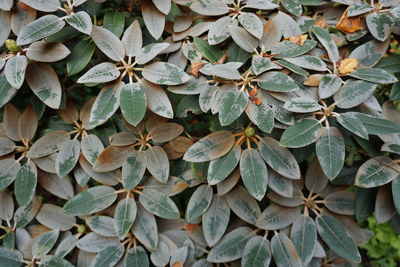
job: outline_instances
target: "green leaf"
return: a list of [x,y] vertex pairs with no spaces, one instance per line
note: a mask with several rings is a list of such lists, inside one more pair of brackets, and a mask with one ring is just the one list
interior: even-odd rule
[[148,45],[147,45],[140,50],[139,51],[136,56],[136,62],[141,65],[145,64],[152,60],[153,59],[159,54],[169,47],[171,45],[167,43],[152,43]]
[[368,140],[368,133],[361,120],[357,117],[357,113],[355,112],[349,112],[345,113],[341,113],[339,116],[336,117],[338,122],[345,128],[351,132],[364,139]]
[[337,128],[333,127],[324,127],[322,133],[320,137],[316,143],[316,152],[321,168],[327,177],[332,180],[338,176],[343,167],[345,158],[345,145],[343,136],[341,132]]
[[263,34],[263,24],[259,17],[253,13],[243,12],[242,11],[238,17],[238,20],[243,27],[252,35],[258,39],[261,39]]
[[301,212],[301,206],[291,207],[285,207],[272,203],[263,211],[257,220],[256,225],[258,228],[266,230],[277,230],[282,229],[290,225],[300,216]]
[[0,264],[4,266],[11,267],[18,267],[22,265],[23,257],[22,253],[17,250],[11,250],[4,247],[0,247]]
[[146,150],[147,160],[147,164],[146,166],[149,171],[152,175],[155,178],[162,183],[166,183],[168,181],[170,170],[170,168],[168,156],[163,148],[159,146],[154,146]]
[[349,74],[349,76],[360,79],[375,83],[386,84],[394,83],[398,81],[396,77],[384,70],[379,68],[365,68],[363,69],[358,69],[353,72]]
[[290,58],[284,58],[285,61],[303,68],[318,71],[325,71],[327,70],[326,65],[322,60],[317,57],[308,55],[304,55],[302,56]]
[[328,30],[325,29],[317,26],[314,26],[312,30],[322,45],[323,45],[327,52],[330,60],[332,62],[336,62],[340,60],[340,58],[338,48],[335,42],[330,34]]
[[78,194],[68,201],[64,206],[64,210],[65,214],[70,215],[85,215],[94,213],[102,210],[108,207],[113,204],[117,197],[115,190],[111,187],[107,186],[94,186],[85,191]]
[[316,244],[317,240],[317,235],[316,226],[314,220],[309,217],[303,216],[299,216],[293,224],[291,231],[291,239],[296,250],[302,261],[302,266],[307,266],[311,261],[313,257]]
[[20,170],[20,163],[16,161],[13,159],[2,159],[4,160],[0,160],[0,191],[1,191],[8,187],[16,178]]
[[389,120],[361,113],[356,113],[358,119],[360,119],[369,134],[378,135],[380,134],[385,135],[389,134],[398,133],[400,132],[400,126]]
[[135,126],[139,124],[143,118],[146,112],[147,103],[146,100],[146,95],[143,88],[140,85],[140,83],[129,83],[124,86],[121,90],[120,105],[122,113],[127,122]]
[[290,41],[282,41],[272,48],[271,53],[275,55],[276,54],[278,58],[286,58],[297,57],[302,55],[308,52],[314,48],[317,44],[317,42],[313,40],[306,40],[302,46],[298,44],[294,43]]
[[137,212],[137,208],[136,203],[133,199],[128,197],[119,201],[116,207],[114,215],[114,225],[115,231],[120,240],[126,239],[125,238],[129,232],[135,220]]
[[136,153],[131,153],[131,155],[127,158],[122,166],[122,183],[125,189],[130,190],[128,189],[132,189],[137,186],[143,177],[146,169],[147,161],[147,153],[144,151],[139,151]]
[[238,119],[245,109],[249,100],[248,95],[244,91],[238,90],[232,90],[226,93],[225,93],[221,101],[221,105],[219,113],[219,120],[222,126],[227,126],[233,123],[237,119]]
[[335,94],[340,88],[342,86],[342,82],[341,78],[335,75],[331,74],[326,74],[322,76],[322,77],[319,84],[318,91],[319,97],[322,99],[328,98]]
[[393,200],[395,207],[398,213],[400,210],[400,179],[398,178],[394,180],[393,180],[392,184],[391,182],[392,192]]
[[279,69],[280,67],[274,63],[271,62],[271,58],[270,60],[269,58],[256,55],[252,57],[252,64],[251,68],[255,75],[258,75],[268,70],[273,69]]
[[270,133],[273,129],[274,125],[274,117],[275,113],[272,107],[271,107],[266,103],[262,102],[259,106],[251,102],[250,101],[246,107],[245,111],[250,120],[261,130],[264,132]]
[[68,261],[62,258],[55,256],[50,256],[48,257],[47,257],[41,261],[41,265],[39,266],[48,267],[73,267],[73,265]]
[[318,102],[308,97],[293,97],[295,98],[291,98],[288,102],[287,100],[283,106],[283,108],[284,108],[289,111],[299,113],[308,113],[317,111],[321,110],[322,107],[318,104]]
[[150,266],[147,254],[145,250],[142,246],[137,246],[127,251],[123,266],[126,267],[146,267]]
[[38,212],[41,206],[43,197],[34,197],[33,199],[28,205],[24,206],[20,206],[16,211],[14,215],[14,221],[17,228],[21,228],[24,227],[30,223]]
[[241,186],[237,186],[236,188],[232,190],[225,196],[227,203],[232,211],[240,218],[244,221],[251,224],[255,224],[258,217],[260,216],[261,212],[256,200],[250,195],[246,189]]
[[250,53],[254,51],[257,47],[259,43],[259,40],[242,27],[238,27],[236,22],[234,24],[230,26],[230,33],[231,37],[236,44],[242,49]]
[[310,76],[310,73],[303,69],[298,66],[283,60],[277,60],[276,62],[278,65],[283,67],[291,71],[292,72],[303,76],[306,77]]
[[354,215],[354,203],[355,195],[353,192],[343,191],[338,191],[331,193],[324,197],[324,205],[330,210],[338,214],[349,215]]
[[290,13],[295,16],[300,16],[302,13],[302,7],[299,0],[282,0],[282,3],[286,10]]
[[79,40],[72,50],[72,51],[67,61],[67,71],[69,76],[71,76],[78,73],[84,69],[90,61],[92,57],[95,50],[96,46],[94,42],[90,40]]
[[358,170],[356,176],[354,184],[360,187],[368,188],[381,186],[390,182],[400,176],[400,166],[390,158],[386,156],[377,156],[379,157],[372,158],[363,163]]
[[150,213],[139,203],[137,203],[137,215],[134,224],[132,228],[132,232],[137,239],[146,247],[153,251],[157,250],[158,242],[159,244],[159,239],[157,225],[155,217]]
[[169,262],[171,255],[171,253],[169,247],[165,241],[160,241],[158,245],[158,246],[157,250],[153,251],[150,256],[150,258],[153,264],[157,266],[166,266]]
[[224,236],[211,250],[207,257],[207,261],[211,262],[216,263],[228,262],[236,260],[242,257],[242,255],[245,245],[249,239],[253,237],[254,235],[251,228],[245,227],[239,227]]
[[196,47],[205,58],[211,62],[209,63],[214,63],[218,61],[223,55],[224,57],[224,52],[216,47],[214,46],[210,46],[207,41],[197,37],[194,37],[193,40],[194,44]]
[[371,41],[365,43],[357,47],[350,53],[349,58],[356,58],[359,62],[359,68],[372,67],[386,54],[389,45],[389,41],[381,42],[375,40],[371,40]]
[[189,148],[184,155],[183,159],[190,162],[203,162],[218,159],[226,154],[230,151],[234,144],[235,140],[231,132],[222,130],[224,131],[220,131],[212,133],[203,138]]
[[376,84],[364,81],[358,80],[347,80],[345,84],[341,88],[334,96],[334,100],[336,101],[338,107],[345,109],[348,109],[357,106],[365,101],[372,95],[375,90],[377,86]]
[[268,173],[266,165],[261,156],[259,152],[255,149],[251,148],[248,148],[242,152],[240,163],[240,171],[242,176],[242,180],[246,188],[252,196],[256,199],[260,201],[264,196],[266,192],[268,183]]
[[280,72],[271,71],[271,72],[264,73],[264,74],[259,77],[258,85],[262,88],[269,91],[276,92],[290,92],[299,89],[298,85],[297,85],[291,77],[287,75]]
[[260,236],[256,236],[248,240],[244,248],[242,257],[241,262],[241,266],[245,267],[262,266],[269,266],[271,259],[271,255],[270,242],[266,239]]
[[[374,212],[375,206],[375,202],[377,191],[378,190],[372,189],[357,188],[354,205],[355,215],[356,218],[358,223],[362,223],[363,222]],[[395,183],[396,180],[392,182],[392,188],[394,183]]]
[[25,73],[27,66],[27,59],[25,56],[17,55],[7,60],[5,67],[4,73],[7,80],[10,85],[15,88],[19,89],[22,85],[24,81],[25,77]]
[[87,13],[83,11],[79,11],[70,15],[65,18],[65,21],[77,30],[85,34],[90,35],[92,30],[92,22],[90,17]]
[[78,79],[77,83],[104,83],[112,81],[116,79],[120,76],[120,72],[117,67],[113,64],[108,62],[104,62],[97,65],[90,69],[83,75]]
[[120,38],[124,30],[125,22],[125,14],[124,14],[120,12],[106,12],[103,21],[104,27],[113,33],[119,38]]
[[302,262],[298,254],[294,245],[290,239],[283,233],[278,233],[274,235],[271,241],[271,248],[273,257],[275,262],[278,267],[292,266],[293,267],[302,267]]
[[361,263],[361,257],[358,250],[356,245],[353,240],[351,236],[339,221],[333,217],[326,214],[322,214],[316,218],[316,223],[317,229],[319,234],[322,239],[328,246],[331,249],[339,255],[344,258],[357,263]]
[[32,244],[32,254],[35,258],[43,256],[50,252],[51,248],[52,249],[56,242],[59,236],[60,230],[56,229],[48,232],[46,232],[35,238]]
[[269,0],[247,0],[245,4],[245,7],[257,9],[266,10],[270,10],[274,9],[278,7],[279,6],[273,3]]
[[224,198],[220,196],[214,196],[212,200],[211,204],[207,210],[203,215],[202,220],[202,227],[205,239],[208,245],[212,247],[221,239],[225,232],[229,223],[230,209],[226,202]]
[[142,72],[143,77],[149,81],[156,84],[167,85],[176,85],[184,83],[190,80],[190,76],[177,66],[176,65],[164,62],[155,62],[145,66]]
[[64,27],[65,23],[62,19],[54,15],[45,15],[34,21],[24,26],[21,30],[18,35],[17,41],[17,45],[20,46],[26,45],[49,36],[59,31]]
[[8,82],[4,74],[0,75],[0,108],[2,107],[13,98],[17,91],[17,89],[12,87]]
[[383,13],[371,13],[366,16],[366,20],[367,26],[369,30],[373,37],[382,42],[386,40],[390,35],[392,31],[392,27],[394,26],[394,22],[390,15],[389,14]]
[[111,59],[117,62],[124,58],[125,56],[125,49],[123,43],[110,31],[104,28],[97,26],[93,26],[92,29],[91,35],[90,35],[98,48],[107,56]]
[[55,169],[56,167],[57,174],[61,177],[63,177],[70,173],[75,166],[78,161],[80,153],[80,144],[78,140],[68,140],[68,141],[64,143],[59,152],[57,155]]
[[15,194],[16,199],[19,205],[25,206],[31,202],[35,193],[37,182],[37,169],[35,164],[31,160],[31,162],[24,164],[20,169],[16,177],[14,186]]
[[390,73],[393,73],[400,72],[400,55],[392,54],[394,55],[390,55],[381,59],[376,66],[377,67],[386,71]]
[[115,83],[106,85],[102,88],[93,105],[90,114],[89,123],[88,121],[87,129],[92,129],[99,125],[104,123],[115,113],[119,106],[120,100],[120,95],[121,89],[125,84],[122,82],[118,81]]
[[214,185],[221,182],[222,181],[233,171],[239,162],[241,153],[241,149],[239,145],[234,145],[234,146],[231,151],[222,157],[219,158],[211,161],[209,166],[208,169],[207,180],[210,185]]
[[295,158],[292,154],[287,148],[280,146],[279,142],[271,137],[265,137],[259,141],[258,149],[263,158],[272,169],[280,174],[285,177],[292,179],[300,179],[301,174],[299,166]]
[[146,189],[142,191],[139,200],[143,207],[151,213],[162,218],[169,219],[178,219],[180,216],[179,211],[175,203],[165,194],[153,189]]
[[212,200],[213,196],[213,191],[211,187],[207,185],[202,185],[196,189],[190,198],[188,203],[187,206],[185,216],[187,223],[191,223],[196,219],[202,215],[208,208]]
[[290,127],[285,130],[281,138],[280,143],[283,146],[293,148],[297,148],[306,146],[315,142],[320,136],[320,130],[322,126],[317,120],[311,119],[305,119],[301,121]]
[[101,215],[95,215],[97,216],[90,217],[85,220],[86,223],[92,231],[100,235],[107,237],[113,237],[117,236],[114,225],[114,219],[110,217]]
[[90,267],[104,266],[115,266],[122,257],[124,253],[124,246],[122,245],[111,245],[98,252],[96,256],[93,259],[90,265]]
[[223,2],[225,1],[217,0],[200,0],[191,4],[190,7],[193,11],[199,14],[209,16],[216,16],[223,15],[229,12],[228,6]]
[[59,0],[22,0],[20,1],[31,7],[34,9],[45,12],[55,12],[60,7],[60,3]]
[[81,143],[81,149],[84,156],[88,162],[92,165],[94,165],[99,154],[104,150],[104,146],[100,139],[95,135],[93,134],[89,134],[89,135],[82,138]]

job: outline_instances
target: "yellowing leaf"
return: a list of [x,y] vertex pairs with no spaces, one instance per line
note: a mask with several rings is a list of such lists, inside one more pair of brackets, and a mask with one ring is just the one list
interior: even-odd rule
[[347,74],[353,72],[357,68],[359,63],[357,59],[355,58],[346,58],[340,62],[339,69],[339,73],[342,74]]

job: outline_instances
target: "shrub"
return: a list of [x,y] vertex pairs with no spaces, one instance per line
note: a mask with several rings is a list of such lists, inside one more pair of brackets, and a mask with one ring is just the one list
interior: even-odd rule
[[[367,243],[373,233],[359,226],[374,213],[377,223],[390,222],[399,229],[400,195],[400,113],[398,106],[400,87],[396,74],[400,68],[396,36],[400,28],[400,8],[397,0],[367,1],[281,0],[148,0],[144,1],[58,0],[4,0],[0,5],[0,104],[2,111],[0,138],[0,266],[120,266],[211,266],[215,264],[253,266],[306,266],[354,264],[363,262],[358,247]],[[364,246],[372,254],[374,244]]]

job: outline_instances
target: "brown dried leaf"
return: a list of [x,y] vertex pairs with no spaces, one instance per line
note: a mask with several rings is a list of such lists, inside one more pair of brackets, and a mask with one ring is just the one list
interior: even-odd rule
[[189,73],[198,78],[200,74],[199,73],[200,69],[207,63],[201,62],[195,62],[191,64],[191,69]]
[[347,58],[341,61],[338,69],[340,74],[347,74],[352,72],[357,69],[359,63],[357,59],[355,58]]
[[361,16],[349,17],[347,15],[348,10],[346,8],[346,10],[342,15],[339,21],[336,26],[337,27],[335,28],[348,33],[352,33],[362,29],[363,28],[361,24]]
[[182,153],[185,153],[188,149],[193,143],[191,139],[187,137],[181,136],[180,136],[175,139],[169,142],[169,143],[174,151]]
[[93,170],[97,172],[106,172],[114,170],[122,166],[123,163],[130,153],[136,149],[132,146],[109,146],[104,150],[100,153],[94,165],[93,166]]
[[304,80],[303,84],[309,86],[318,86],[323,75],[321,74],[313,74],[311,75]]
[[293,43],[297,44],[301,46],[303,46],[308,37],[307,33],[302,35],[294,36],[289,37],[288,40]]

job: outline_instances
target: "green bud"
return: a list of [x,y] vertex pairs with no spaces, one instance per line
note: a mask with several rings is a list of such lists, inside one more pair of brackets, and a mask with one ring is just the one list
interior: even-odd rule
[[245,130],[245,136],[248,137],[253,137],[255,134],[255,130],[254,128],[249,126],[249,128],[248,126]]
[[5,43],[8,50],[12,53],[16,53],[20,51],[20,47],[18,46],[17,45],[16,41],[11,39],[7,39]]
[[86,227],[83,225],[79,225],[78,229],[76,230],[80,233],[85,233],[86,231]]

